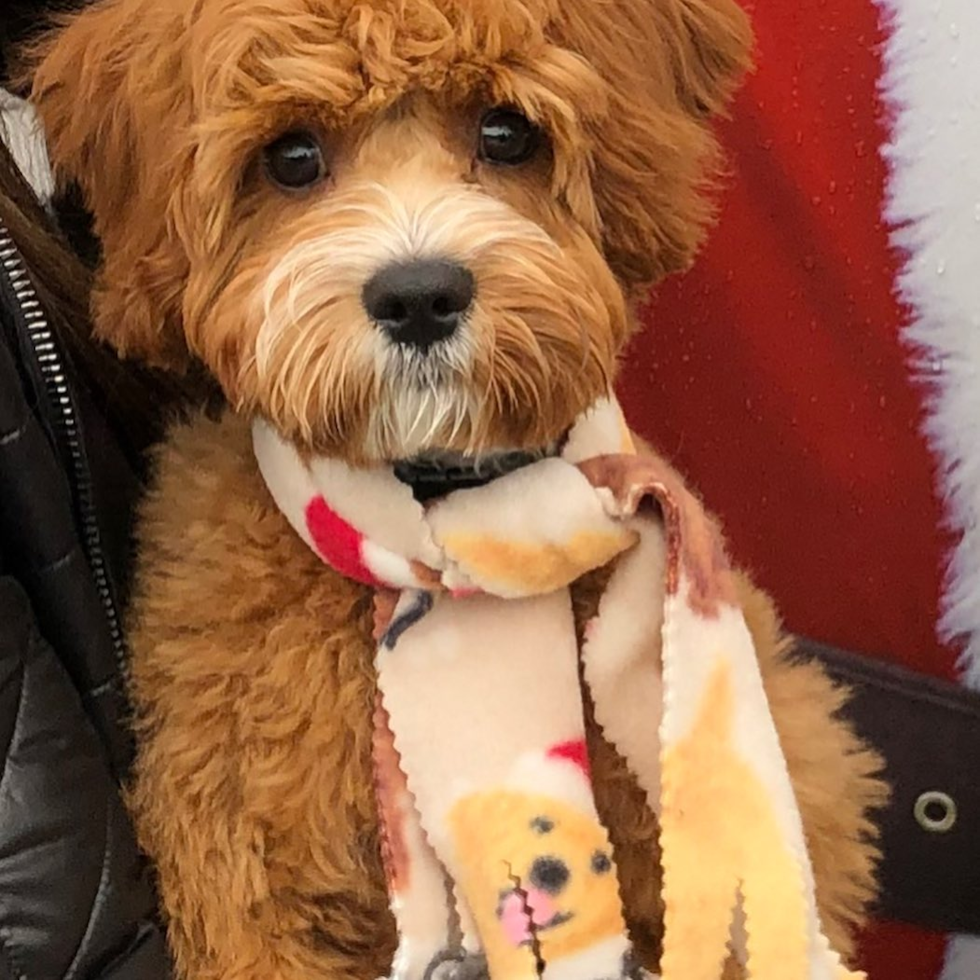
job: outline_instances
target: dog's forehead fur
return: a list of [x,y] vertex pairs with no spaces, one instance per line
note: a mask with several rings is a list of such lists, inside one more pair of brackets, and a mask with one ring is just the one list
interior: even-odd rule
[[411,92],[426,92],[447,109],[471,102],[516,104],[552,131],[568,150],[585,152],[579,122],[606,114],[608,77],[559,34],[556,5],[545,0],[499,0],[492,2],[433,0],[354,2],[347,0],[285,0],[270,18],[260,0],[198,0],[186,12],[180,45],[182,73],[192,98],[188,106],[203,138],[223,128],[250,129],[258,139],[289,125],[294,117],[307,122],[312,115],[340,131],[379,117]]
[[[351,137],[390,117],[392,107],[405,107],[407,95],[422,93],[437,107],[447,125],[462,109],[495,104],[517,105],[550,133],[555,151],[553,191],[594,231],[599,220],[587,179],[575,179],[588,169],[593,142],[610,106],[608,66],[590,60],[551,0],[462,0],[434,0],[355,2],[348,0],[285,0],[274,18],[263,16],[263,4],[254,0],[204,0],[190,10],[182,63],[190,94],[184,106],[199,140],[198,159],[211,158],[211,174],[223,173],[234,179],[243,159],[263,141],[294,125],[305,126],[315,121],[336,136]],[[664,76],[657,87],[668,94],[671,86]]]
[[553,33],[559,19],[559,5],[551,0],[373,0],[288,0],[276,5],[274,18],[269,16],[269,5],[261,0],[201,0],[188,6],[187,25],[215,43],[233,36],[247,45],[250,39],[265,38],[271,52],[279,42],[299,58],[313,49],[336,44],[335,52],[359,59],[368,85],[387,86],[401,77],[417,77],[431,82],[449,63],[470,61],[478,69],[503,59],[530,57]]

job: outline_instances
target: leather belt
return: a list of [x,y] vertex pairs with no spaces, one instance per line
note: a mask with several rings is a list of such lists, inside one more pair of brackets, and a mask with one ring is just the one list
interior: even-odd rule
[[878,909],[880,916],[943,932],[980,933],[980,695],[953,684],[928,677],[897,666],[800,638],[797,642],[797,655],[820,660],[834,679],[853,690],[854,696],[844,711],[863,738],[876,747],[886,761],[885,777],[893,790],[889,806],[878,814],[884,858],[880,870],[881,895]]

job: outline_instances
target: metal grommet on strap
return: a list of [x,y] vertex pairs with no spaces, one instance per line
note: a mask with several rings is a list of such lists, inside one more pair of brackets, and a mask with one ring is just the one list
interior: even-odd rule
[[953,798],[947,793],[940,791],[928,791],[920,794],[915,803],[913,812],[917,822],[923,830],[932,833],[945,833],[951,830],[957,821],[957,807]]

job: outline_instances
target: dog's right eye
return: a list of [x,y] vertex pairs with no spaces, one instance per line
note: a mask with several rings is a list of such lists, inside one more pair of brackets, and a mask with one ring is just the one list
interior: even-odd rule
[[479,155],[482,160],[494,164],[509,166],[515,166],[526,162],[534,156],[541,143],[541,133],[537,126],[521,112],[505,107],[498,107],[488,111],[481,121],[480,134]]
[[299,190],[307,188],[319,182],[326,174],[326,167],[320,142],[309,132],[290,132],[280,137],[264,149],[265,167],[270,179],[280,187],[290,190]]

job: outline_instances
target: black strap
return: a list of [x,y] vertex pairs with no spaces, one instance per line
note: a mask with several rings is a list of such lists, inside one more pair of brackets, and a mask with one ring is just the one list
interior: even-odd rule
[[805,639],[798,640],[798,654],[820,660],[834,679],[851,688],[855,695],[846,710],[860,734],[886,758],[886,777],[893,791],[890,805],[879,816],[884,859],[880,871],[880,915],[943,932],[980,933],[980,696],[957,685],[930,678],[870,657],[860,656]]

